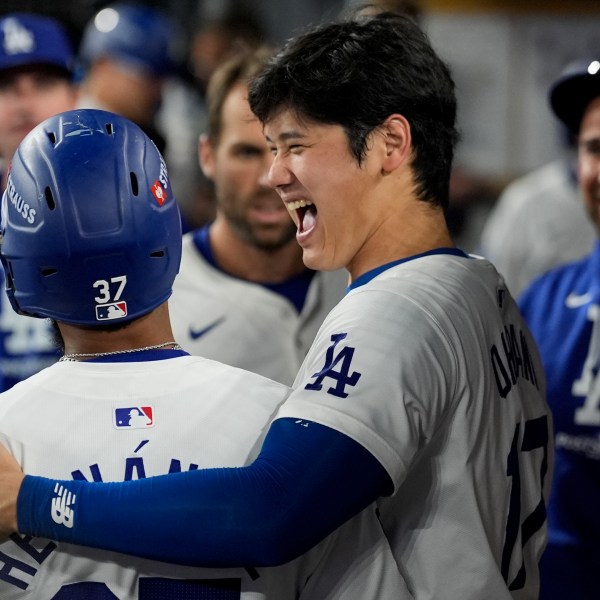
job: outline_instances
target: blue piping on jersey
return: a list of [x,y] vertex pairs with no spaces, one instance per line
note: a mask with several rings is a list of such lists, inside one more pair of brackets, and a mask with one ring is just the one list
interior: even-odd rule
[[183,356],[190,356],[187,352],[182,350],[172,349],[140,350],[119,354],[96,357],[84,362],[99,363],[107,363],[138,362],[155,361],[173,358]]
[[427,256],[444,254],[458,256],[464,258],[470,258],[470,256],[463,251],[457,248],[438,248],[390,262],[375,268],[361,275],[347,287],[346,292],[347,293],[369,282],[383,272],[399,264]]
[[221,268],[215,258],[210,241],[209,231],[212,223],[200,228],[193,233],[193,241],[196,248],[206,261],[215,269],[231,277],[261,286],[283,297],[293,304],[299,314],[301,314],[315,271],[307,268],[283,282],[273,283],[261,282],[245,280],[229,273]]

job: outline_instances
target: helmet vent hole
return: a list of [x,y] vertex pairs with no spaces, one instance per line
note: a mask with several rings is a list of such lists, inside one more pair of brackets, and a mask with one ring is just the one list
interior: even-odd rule
[[56,138],[56,134],[53,132],[47,132],[48,139],[49,139],[52,145],[55,145],[57,140]]
[[138,180],[135,174],[136,173],[130,172],[130,177],[132,192],[134,196],[138,196],[139,192]]
[[165,256],[165,251],[163,250],[158,250],[153,252],[149,255],[153,258],[161,258]]
[[58,272],[56,268],[48,267],[46,268],[42,268],[41,271],[41,275],[44,277],[48,277],[53,275],[57,273]]
[[48,206],[50,210],[55,210],[56,206],[53,196],[52,191],[49,187],[46,187],[44,192],[46,201]]
[[105,126],[106,131],[108,134],[109,135],[113,135],[114,132],[113,125],[112,123],[106,123]]

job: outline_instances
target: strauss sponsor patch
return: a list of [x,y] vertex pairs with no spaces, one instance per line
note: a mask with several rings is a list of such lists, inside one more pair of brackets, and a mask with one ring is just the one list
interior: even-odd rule
[[36,210],[29,205],[16,190],[11,177],[9,175],[6,192],[7,198],[14,207],[18,214],[20,214],[28,223],[32,224],[35,222]]

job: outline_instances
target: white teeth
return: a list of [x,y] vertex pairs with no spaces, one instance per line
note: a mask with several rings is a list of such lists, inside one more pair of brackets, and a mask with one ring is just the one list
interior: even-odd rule
[[286,203],[286,208],[287,206],[288,211],[294,211],[298,209],[306,206],[313,205],[311,201],[303,199],[295,201]]

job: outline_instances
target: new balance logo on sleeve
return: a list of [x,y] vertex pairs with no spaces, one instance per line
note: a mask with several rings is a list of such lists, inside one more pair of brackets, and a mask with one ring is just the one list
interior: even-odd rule
[[53,521],[59,525],[63,525],[68,528],[72,528],[74,524],[74,520],[75,514],[73,506],[76,500],[76,495],[72,493],[58,483],[55,486],[54,491],[56,495],[51,502],[51,516]]

